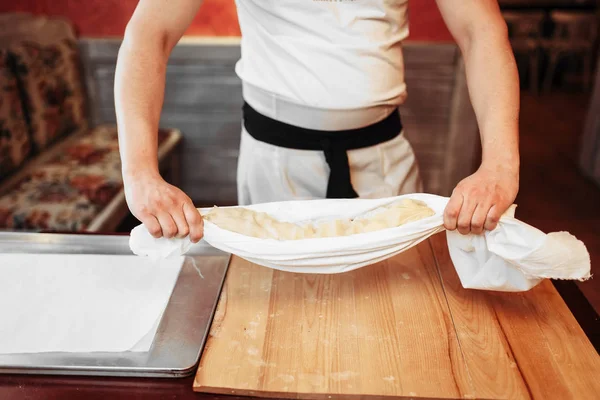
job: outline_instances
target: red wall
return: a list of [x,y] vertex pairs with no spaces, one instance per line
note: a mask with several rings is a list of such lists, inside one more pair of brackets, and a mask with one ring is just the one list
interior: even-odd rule
[[[0,12],[25,11],[40,14],[65,16],[75,23],[79,35],[95,37],[122,36],[126,25],[137,4],[137,0],[87,0],[79,2],[68,0],[0,0]],[[240,32],[237,20],[234,0],[204,0],[201,10],[188,30],[187,35],[216,36],[239,36]],[[439,13],[434,0],[410,0],[410,12],[411,40],[436,41],[443,41],[452,40]]]

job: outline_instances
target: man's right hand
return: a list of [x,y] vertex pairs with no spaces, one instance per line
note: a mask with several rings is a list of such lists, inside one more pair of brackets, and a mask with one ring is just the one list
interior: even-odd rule
[[124,175],[126,201],[133,215],[144,224],[152,236],[158,238],[162,237],[169,238],[177,237],[182,238],[188,236],[193,243],[198,242],[203,236],[203,219],[191,200],[183,191],[165,181],[159,174],[150,172],[143,172],[134,174]]
[[180,190],[164,181],[158,171],[158,144],[157,135],[164,95],[168,59],[173,49],[191,23],[203,0],[179,0],[175,2],[160,0],[140,0],[126,29],[117,60],[114,91],[119,140],[119,149],[121,157],[126,199],[130,210],[146,227],[154,237],[184,237],[188,235],[193,243],[199,241],[203,235],[203,219],[190,199]]

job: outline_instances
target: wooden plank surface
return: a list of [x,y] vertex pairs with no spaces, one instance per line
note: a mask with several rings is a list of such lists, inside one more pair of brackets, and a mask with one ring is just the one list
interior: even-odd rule
[[459,280],[449,255],[446,239],[446,235],[442,233],[431,238],[430,241],[440,272],[444,289],[460,341],[462,354],[466,362],[469,375],[475,389],[474,395],[478,398],[507,399],[526,399],[530,398],[528,390],[514,359],[511,348],[504,335],[495,314],[495,310],[486,297],[486,292],[474,290],[464,290]]
[[194,383],[194,390],[202,392],[253,395],[283,398],[335,398],[341,396],[400,396],[426,398],[456,398],[473,397],[473,392],[429,244],[425,242],[393,259],[348,273],[333,275],[309,275],[285,273],[254,265],[233,256],[223,292]]
[[478,398],[489,398],[582,399],[600,399],[600,357],[550,281],[545,281],[528,292],[520,293],[507,293],[466,290],[462,288],[449,255],[444,233],[430,239],[439,269],[463,355]]
[[548,280],[526,293],[500,293],[462,289],[449,256],[443,232],[407,252],[384,262],[341,275],[306,275],[285,273],[254,265],[238,258],[233,258],[218,309],[194,383],[194,390],[200,392],[286,398],[382,397],[387,396],[418,398],[553,399],[596,399],[600,391],[600,358],[559,295]]

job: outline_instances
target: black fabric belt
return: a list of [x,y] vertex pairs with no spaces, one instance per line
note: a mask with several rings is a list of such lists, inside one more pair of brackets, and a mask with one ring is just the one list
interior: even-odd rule
[[327,198],[354,198],[358,196],[351,183],[347,151],[376,145],[393,139],[401,133],[402,125],[398,111],[393,112],[383,120],[371,125],[356,129],[337,131],[325,131],[302,128],[275,120],[261,114],[245,102],[243,109],[243,118],[246,131],[256,140],[280,147],[303,150],[323,151],[327,162],[330,168],[330,174],[327,189]]

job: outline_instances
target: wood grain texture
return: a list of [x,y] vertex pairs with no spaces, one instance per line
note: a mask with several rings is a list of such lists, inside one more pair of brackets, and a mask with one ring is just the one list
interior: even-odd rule
[[436,398],[453,398],[470,397],[472,391],[429,244],[424,243],[393,259],[348,273],[333,275],[309,275],[285,273],[254,265],[235,256],[232,260],[223,292],[194,384],[194,391],[292,398],[331,398],[342,396],[398,396]]
[[502,294],[489,294],[503,331],[511,345],[519,368],[534,398],[589,399],[597,398],[600,393],[600,382],[597,378],[600,374],[600,359],[594,348],[590,343],[563,301],[549,281],[545,281],[537,287],[526,293],[516,295]]
[[530,398],[529,392],[516,364],[510,345],[503,333],[499,322],[496,317],[495,310],[486,297],[486,292],[480,291],[463,289],[450,258],[445,232],[429,238],[436,260],[461,347],[461,352],[465,360],[469,377],[475,388],[474,394],[476,398],[504,399],[526,399]]
[[549,280],[527,292],[521,293],[507,293],[467,290],[463,289],[450,259],[444,233],[430,239],[438,264],[444,287],[467,367],[477,398],[489,398],[580,399],[596,399],[600,393],[600,357]]
[[235,257],[232,261],[216,316],[194,383],[194,390],[199,392],[285,398],[366,398],[388,396],[424,398],[549,399],[595,399],[600,391],[600,358],[549,280],[526,293],[501,293],[463,289],[450,259],[443,232],[412,249],[384,262],[340,275],[308,275],[284,273],[255,265]]

